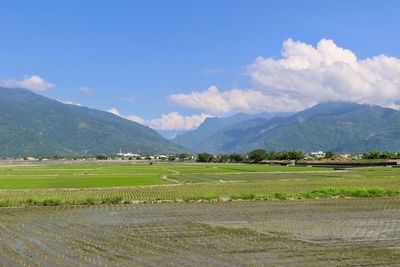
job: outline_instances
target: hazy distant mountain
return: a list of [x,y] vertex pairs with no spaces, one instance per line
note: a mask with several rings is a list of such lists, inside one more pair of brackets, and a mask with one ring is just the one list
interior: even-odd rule
[[13,156],[42,155],[42,156],[55,155],[92,155],[100,153],[117,153],[121,147],[124,151],[143,153],[157,153],[178,152],[186,149],[163,138],[156,132],[150,128],[114,115],[110,113],[78,106],[65,104],[36,94],[24,89],[12,89],[0,88],[0,157]]
[[296,149],[307,151],[324,150],[322,151],[332,150],[338,152],[358,152],[378,150],[400,151],[400,112],[396,110],[372,105],[363,105],[346,102],[329,102],[319,104],[311,108],[285,118],[259,119],[248,120],[223,128],[199,143],[198,147],[205,151],[212,152],[245,152],[257,148],[264,148],[268,150],[281,150]]
[[156,130],[159,134],[168,140],[171,140],[177,137],[178,136],[183,134],[187,132],[187,130]]
[[277,116],[287,116],[291,113],[264,113],[252,114],[242,113],[238,113],[231,116],[222,118],[223,117],[217,117],[207,118],[199,127],[194,130],[190,131],[177,136],[172,141],[185,147],[189,148],[194,151],[203,151],[203,148],[199,144],[226,127],[233,125],[240,122],[257,118],[271,118]]

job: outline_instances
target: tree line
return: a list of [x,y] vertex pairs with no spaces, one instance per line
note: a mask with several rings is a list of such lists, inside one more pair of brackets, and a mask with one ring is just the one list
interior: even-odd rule
[[244,162],[251,162],[255,163],[260,162],[264,160],[300,160],[305,158],[305,154],[301,151],[294,150],[288,151],[267,151],[264,149],[256,149],[246,154],[233,153],[231,154],[223,154],[215,155],[208,153],[204,152],[197,155],[197,162],[233,162],[237,163]]
[[362,157],[364,159],[399,159],[400,157],[400,153],[385,151],[371,151],[373,152],[368,152],[363,154]]

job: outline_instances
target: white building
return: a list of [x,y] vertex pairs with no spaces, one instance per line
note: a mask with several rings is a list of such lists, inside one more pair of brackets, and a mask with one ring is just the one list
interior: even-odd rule
[[313,157],[320,158],[326,157],[325,156],[325,152],[321,151],[317,151],[313,152],[309,152],[311,153],[309,155]]

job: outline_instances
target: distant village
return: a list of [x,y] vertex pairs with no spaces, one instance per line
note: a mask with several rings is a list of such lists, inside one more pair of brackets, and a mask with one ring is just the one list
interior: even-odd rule
[[[91,161],[104,160],[145,161],[177,161],[181,162],[185,161],[194,162],[198,161],[205,162],[201,158],[205,154],[208,158],[207,162],[240,162],[249,160],[249,154],[240,154],[236,153],[230,154],[210,154],[208,153],[192,154],[180,153],[182,154],[148,154],[144,155],[132,152],[125,152],[119,151],[118,153],[110,155],[105,154],[101,154],[94,156],[77,156],[63,157],[59,156],[45,157],[41,157],[31,156],[15,158],[10,157],[8,158],[4,158],[1,160],[27,161],[31,161],[68,160],[74,160]],[[357,160],[366,159],[365,153],[363,154],[338,153],[319,151],[312,151],[314,152],[304,153],[302,158],[296,158],[296,160],[319,160],[328,159]],[[237,156],[235,160],[231,160],[233,156]],[[286,159],[290,161],[290,158]]]

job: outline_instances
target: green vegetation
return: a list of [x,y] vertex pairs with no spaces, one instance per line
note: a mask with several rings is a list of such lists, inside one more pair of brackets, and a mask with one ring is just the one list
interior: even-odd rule
[[293,151],[267,151],[263,149],[255,149],[248,153],[248,160],[254,163],[256,163],[260,162],[264,160],[302,160],[305,158],[305,154],[301,151],[291,150]]
[[68,163],[60,164],[0,165],[0,206],[21,205],[42,205],[116,203],[138,201],[177,200],[205,200],[225,198],[236,199],[263,199],[297,197],[364,196],[396,195],[400,189],[400,168],[390,168],[384,167],[352,169],[347,171],[335,171],[330,168],[273,166],[262,164],[223,164],[211,163],[183,164],[159,163],[151,165],[147,164],[117,163]]
[[251,151],[248,155],[248,159],[253,162],[256,163],[257,163],[265,159],[266,154],[266,150],[262,149],[258,149]]
[[185,152],[186,149],[163,138],[155,131],[149,128],[106,112],[73,105],[67,105],[34,93],[28,90],[0,88],[0,133],[0,157],[11,157],[38,156],[53,157],[54,155],[67,156],[89,155],[94,156],[98,154],[115,154],[121,148],[125,150],[143,154],[150,153],[176,153]]
[[364,158],[362,159],[399,159],[400,157],[400,153],[396,153],[387,151],[371,151],[373,152],[364,153],[362,157]]
[[0,165],[0,206],[27,205],[50,206],[66,204],[77,205],[128,203],[139,201],[160,201],[164,200],[179,201],[234,199],[269,199],[341,197],[390,196],[399,195],[400,185],[400,168],[377,167],[373,168],[358,168],[345,171],[335,171],[330,168],[273,166],[262,164],[232,164],[204,163],[185,164],[165,163],[145,164],[119,163],[75,163],[68,162],[61,164]]
[[400,111],[383,107],[344,102],[329,102],[320,104],[287,117],[278,117],[267,119],[246,120],[220,129],[209,136],[204,136],[196,147],[210,153],[229,153],[238,152],[245,153],[254,148],[261,148],[275,151],[296,149],[308,152],[317,150],[350,153],[361,153],[376,150],[400,151],[400,142],[398,138],[400,127]]
[[206,152],[202,153],[201,153],[197,155],[197,161],[200,162],[211,162],[213,159],[213,155],[208,153],[204,153]]
[[245,173],[268,172],[319,171],[330,171],[333,169],[325,168],[291,167],[281,166],[258,165],[244,164],[179,164],[159,163],[150,165],[146,164],[118,163],[79,163],[70,162],[63,164],[52,164],[10,165],[0,165],[0,190],[9,189],[41,189],[64,188],[93,188],[114,187],[135,186],[156,185],[170,183],[166,180],[161,178],[166,175],[202,174],[221,173]]
[[[9,198],[0,198],[0,207],[17,206],[47,206],[70,205],[118,204],[131,204],[138,201],[143,202],[175,201],[176,202],[210,201],[247,200],[270,200],[277,199],[281,200],[290,199],[329,198],[332,197],[379,197],[400,196],[400,190],[388,189],[380,187],[326,187],[316,188],[309,191],[299,192],[269,192],[269,190],[249,190],[248,183],[243,189],[236,187],[227,187],[225,191],[220,188],[206,187],[202,187],[200,192],[195,192],[194,186],[188,187],[183,186],[179,188],[152,188],[149,190],[144,190],[129,188],[117,190],[103,191],[96,191],[88,190],[87,193],[93,197],[86,197],[85,193],[81,191],[67,191],[51,192],[39,191],[30,193],[28,199],[20,192],[13,192],[4,196]],[[49,195],[52,197],[38,197],[38,195]],[[206,189],[211,189],[208,194]],[[236,185],[241,187],[241,184]]]
[[[41,163],[0,165],[0,208],[1,223],[0,240],[0,261],[12,266],[16,263],[30,266],[52,264],[111,266],[128,265],[141,260],[143,265],[158,265],[168,257],[168,263],[189,265],[210,265],[202,254],[213,255],[214,264],[242,265],[250,262],[256,265],[285,265],[294,258],[309,266],[317,262],[321,265],[391,265],[398,260],[398,251],[385,247],[395,247],[398,233],[396,216],[400,203],[400,168],[377,167],[336,171],[330,168],[273,166],[264,164],[182,163],[168,163],[138,164],[129,162],[69,162],[54,164]],[[279,253],[280,257],[271,257],[271,252]],[[257,252],[259,256],[265,252],[265,257],[253,257]]]

